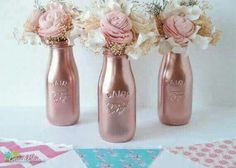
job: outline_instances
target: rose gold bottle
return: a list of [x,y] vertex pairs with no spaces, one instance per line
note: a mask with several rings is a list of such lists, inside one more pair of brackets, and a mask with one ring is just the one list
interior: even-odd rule
[[70,46],[65,42],[60,42],[50,47],[51,52],[50,53],[51,58],[50,59],[50,63],[47,76],[47,113],[48,119],[52,124],[60,126],[64,126],[76,124],[79,118],[79,80],[78,73],[73,54],[72,46]]
[[158,109],[160,121],[165,124],[170,125],[183,125],[188,123],[191,117],[192,111],[192,94],[193,82],[192,71],[190,62],[189,57],[185,56],[181,54],[169,53],[168,55],[163,57],[163,60],[160,68],[159,75],[159,96]]
[[134,137],[136,128],[136,93],[135,82],[130,63],[126,55],[120,56],[115,56],[110,53],[107,49],[104,53],[104,61],[102,70],[100,76],[98,88],[98,98],[99,126],[100,134],[104,140],[115,143],[125,142],[130,140]]

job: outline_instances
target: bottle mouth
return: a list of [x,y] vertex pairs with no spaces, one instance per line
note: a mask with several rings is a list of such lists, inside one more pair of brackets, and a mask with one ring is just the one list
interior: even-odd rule
[[128,58],[128,57],[125,53],[121,55],[117,55],[111,52],[110,49],[104,47],[103,55],[107,57],[114,58]]
[[50,47],[55,48],[65,48],[74,46],[70,44],[69,45],[68,41],[59,41],[61,42],[57,42],[51,45],[50,46]]

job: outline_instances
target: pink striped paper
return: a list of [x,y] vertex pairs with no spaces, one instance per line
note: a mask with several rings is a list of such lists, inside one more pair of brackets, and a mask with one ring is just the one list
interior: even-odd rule
[[[0,167],[3,168],[24,168],[31,167],[54,158],[67,152],[72,149],[70,146],[60,145],[50,144],[46,144],[38,142],[30,141],[32,142],[22,142],[14,140],[1,140],[0,138]],[[6,160],[6,157],[12,154],[13,152],[17,152],[20,156],[17,157],[10,160]]]

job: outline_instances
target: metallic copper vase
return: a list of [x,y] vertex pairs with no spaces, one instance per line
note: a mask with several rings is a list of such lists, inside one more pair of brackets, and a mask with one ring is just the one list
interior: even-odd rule
[[48,119],[51,123],[55,125],[62,126],[72,125],[78,122],[79,116],[79,80],[78,73],[73,54],[72,46],[70,46],[65,42],[61,42],[50,47],[51,52],[50,53],[50,62],[47,77],[47,84],[46,82],[47,90],[47,113]]
[[104,51],[104,61],[102,70],[100,76],[98,88],[98,98],[99,126],[100,134],[104,140],[109,142],[118,143],[125,142],[130,140],[134,137],[136,128],[136,91],[135,82],[130,63],[126,55],[120,56],[116,56],[112,55],[109,51]]
[[159,84],[158,109],[160,121],[165,124],[170,125],[184,125],[188,123],[191,117],[192,111],[192,100],[193,82],[192,71],[190,62],[189,57],[181,54],[170,53],[166,56],[164,56],[162,62],[159,73]]

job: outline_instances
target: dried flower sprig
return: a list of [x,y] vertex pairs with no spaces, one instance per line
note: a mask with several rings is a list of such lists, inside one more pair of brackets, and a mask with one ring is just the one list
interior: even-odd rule
[[110,52],[115,56],[122,56],[124,54],[126,46],[128,45],[124,44],[120,44],[114,43],[110,43],[106,45],[105,48],[109,49]]
[[186,7],[190,6],[194,6],[199,4],[199,1],[197,0],[182,0],[180,3],[181,6],[188,6]]
[[148,12],[153,15],[156,16],[160,15],[160,14],[165,8],[168,3],[168,2],[167,0],[163,0],[161,4],[158,0],[154,0],[153,2],[149,3],[145,3],[147,9],[147,13]]

